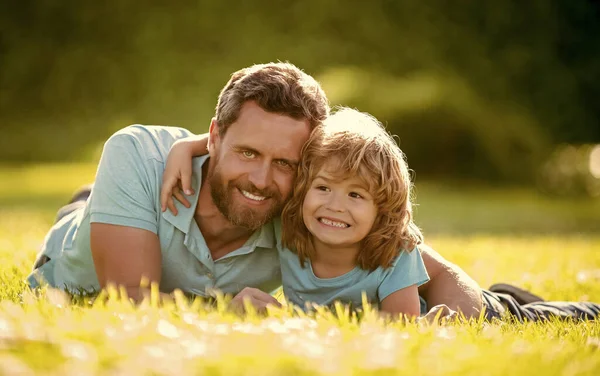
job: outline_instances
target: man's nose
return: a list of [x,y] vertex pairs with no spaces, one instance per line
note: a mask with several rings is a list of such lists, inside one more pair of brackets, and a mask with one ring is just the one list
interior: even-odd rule
[[273,178],[271,169],[271,165],[261,165],[254,170],[249,175],[249,179],[252,184],[259,190],[263,190],[270,186],[272,183]]

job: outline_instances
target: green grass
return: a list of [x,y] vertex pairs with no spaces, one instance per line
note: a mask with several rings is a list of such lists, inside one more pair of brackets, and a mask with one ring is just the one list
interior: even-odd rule
[[[149,301],[136,307],[115,296],[74,304],[62,293],[51,290],[36,296],[26,290],[23,281],[59,205],[67,199],[72,191],[93,178],[94,165],[55,165],[48,166],[0,168],[0,374],[114,374],[301,375],[305,374],[364,375],[402,374],[437,375],[502,375],[509,374],[600,375],[600,323],[513,324],[506,322],[489,325],[477,322],[440,326],[390,324],[378,319],[374,313],[367,313],[361,322],[324,312],[311,316],[293,315],[286,310],[275,311],[267,318],[252,316],[240,319],[218,308],[209,309],[181,298],[163,307]],[[598,202],[571,199],[554,200],[524,189],[463,188],[438,186],[430,183],[418,186],[418,219],[426,234],[427,241],[449,259],[460,265],[483,286],[502,281],[520,284],[550,299],[600,301],[600,236],[592,232],[599,227]]]

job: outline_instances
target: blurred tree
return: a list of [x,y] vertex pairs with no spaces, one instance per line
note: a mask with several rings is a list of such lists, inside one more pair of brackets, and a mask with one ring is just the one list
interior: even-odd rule
[[598,95],[600,88],[600,50],[598,6],[591,1],[547,0],[490,2],[430,0],[329,1],[306,0],[300,2],[256,0],[236,3],[186,0],[174,3],[152,0],[140,4],[132,0],[98,2],[27,0],[0,3],[0,119],[3,135],[0,139],[0,161],[54,160],[76,158],[117,129],[134,122],[181,125],[199,132],[206,130],[220,89],[232,72],[249,64],[287,59],[321,79],[333,103],[349,104],[373,113],[399,135],[411,165],[421,174],[463,175],[514,180],[526,180],[554,144],[562,142],[600,142]]

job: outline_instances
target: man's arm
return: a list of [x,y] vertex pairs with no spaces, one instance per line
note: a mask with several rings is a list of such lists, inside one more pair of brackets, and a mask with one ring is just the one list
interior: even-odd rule
[[99,223],[91,223],[90,242],[93,259],[97,275],[101,288],[105,288],[108,283],[125,287],[128,296],[136,301],[141,301],[147,293],[146,289],[140,288],[141,278],[146,278],[151,282],[160,283],[161,275],[161,253],[159,240],[157,235],[147,230],[131,227]]
[[161,252],[158,231],[159,210],[156,199],[158,192],[157,180],[161,170],[155,161],[161,152],[157,143],[165,136],[165,143],[183,135],[174,130],[158,130],[154,128],[135,125],[120,130],[108,139],[104,146],[97,172],[94,188],[88,204],[90,213],[90,248],[99,284],[103,288],[110,284],[125,287],[129,296],[137,301],[142,300],[148,291],[139,285],[143,278],[151,282],[159,283],[161,278]]
[[429,246],[423,244],[419,246],[428,273],[430,277],[430,281],[419,288],[419,293],[426,301],[429,308],[440,304],[444,304],[453,310],[460,311],[468,318],[478,316],[482,308],[482,298],[480,286],[458,266],[449,262]]

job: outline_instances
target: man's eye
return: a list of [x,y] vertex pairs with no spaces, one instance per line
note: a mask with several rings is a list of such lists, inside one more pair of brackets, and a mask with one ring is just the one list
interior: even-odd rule
[[288,168],[292,166],[287,162],[283,160],[277,160],[276,163],[277,164],[281,167]]
[[255,157],[255,153],[251,151],[245,150],[246,151],[242,151],[242,155],[245,157],[250,159]]

